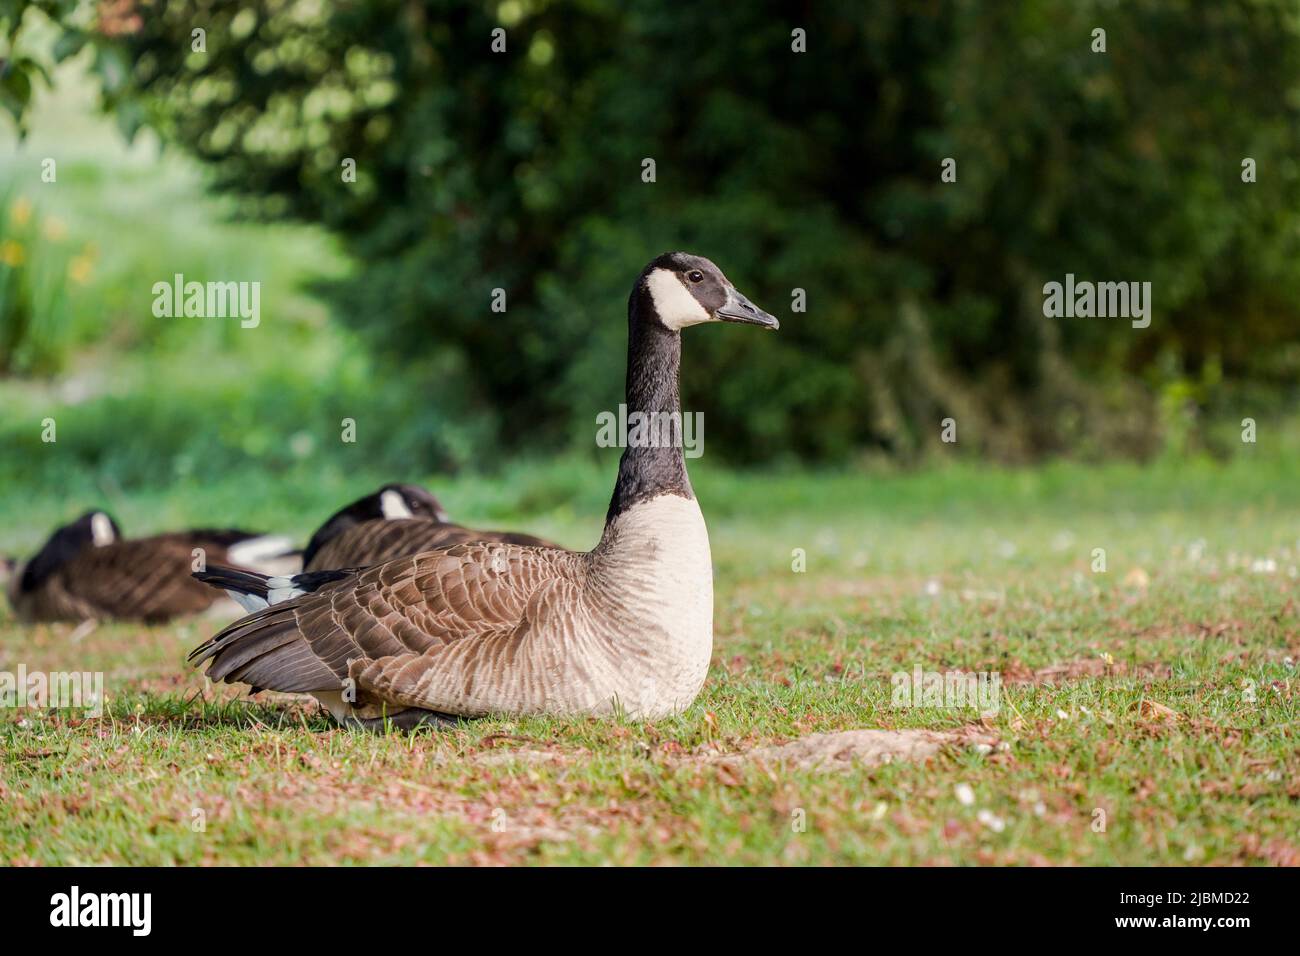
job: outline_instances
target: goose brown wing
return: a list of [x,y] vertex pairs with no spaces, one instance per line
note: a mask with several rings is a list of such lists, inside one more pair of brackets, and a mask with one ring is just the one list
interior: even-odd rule
[[484,539],[483,535],[457,525],[420,518],[398,520],[372,520],[355,525],[331,539],[317,551],[304,570],[329,570],[341,568],[369,567],[414,554]]
[[106,546],[85,549],[55,574],[59,585],[81,611],[90,610],[98,617],[140,620],[159,620],[202,611],[212,604],[217,594],[191,577],[193,557],[191,549],[182,541],[150,539],[117,541]]
[[563,547],[557,543],[527,534],[509,532],[478,532],[482,540],[498,541],[515,544],[558,549]]
[[196,649],[190,657],[198,662],[211,658],[208,674],[213,680],[242,681],[258,687],[290,692],[337,690],[343,686],[351,663],[426,653],[453,643],[495,641],[518,631],[530,602],[539,591],[558,582],[579,582],[586,571],[586,554],[489,542],[464,544],[401,558],[370,568],[237,621]]
[[56,572],[44,580],[40,586],[31,591],[24,591],[15,585],[10,588],[9,597],[14,611],[20,619],[30,621],[79,621],[99,616],[98,610],[87,602],[68,590],[67,583],[61,574]]
[[[554,577],[536,587],[516,624],[479,631],[470,638],[434,647],[422,653],[409,652],[351,662],[349,672],[361,694],[389,703],[469,717],[526,707],[543,712],[548,706],[545,675],[552,677],[572,668],[586,676],[579,654],[559,637],[572,622],[572,614],[580,605],[581,582],[575,577]],[[530,640],[539,635],[547,639]]]

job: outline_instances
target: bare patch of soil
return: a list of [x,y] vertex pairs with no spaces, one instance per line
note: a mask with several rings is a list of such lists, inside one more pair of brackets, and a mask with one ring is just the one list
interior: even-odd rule
[[704,759],[711,763],[730,764],[740,761],[756,761],[768,764],[779,764],[789,769],[845,770],[857,765],[874,766],[898,760],[924,760],[937,755],[947,748],[997,747],[998,737],[977,724],[956,730],[905,729],[901,730],[867,729],[812,734],[781,745],[764,746],[734,754],[712,755]]

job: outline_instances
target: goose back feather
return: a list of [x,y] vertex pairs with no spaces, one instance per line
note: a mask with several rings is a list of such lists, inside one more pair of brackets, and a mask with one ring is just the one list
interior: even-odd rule
[[339,568],[366,567],[426,551],[477,541],[491,541],[543,547],[559,547],[549,542],[529,535],[507,532],[479,531],[432,519],[410,518],[401,520],[373,520],[354,525],[331,538],[315,552],[305,566],[307,571]]

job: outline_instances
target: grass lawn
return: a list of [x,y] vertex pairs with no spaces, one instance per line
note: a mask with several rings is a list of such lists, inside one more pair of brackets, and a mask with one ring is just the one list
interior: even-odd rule
[[[1300,752],[1297,723],[1300,490],[1286,459],[1096,468],[1063,465],[1013,472],[958,467],[915,474],[747,475],[696,468],[695,485],[711,530],[716,576],[714,663],[701,696],[683,716],[649,723],[615,719],[486,719],[451,730],[384,737],[337,729],[314,703],[284,696],[255,702],[209,685],[183,658],[219,622],[198,619],[155,628],[107,624],[81,636],[70,626],[23,627],[0,617],[0,670],[102,671],[110,706],[99,720],[68,711],[0,711],[0,859],[9,864],[449,863],[1300,864]],[[429,480],[458,519],[530,529],[581,548],[594,544],[613,472],[609,465],[545,465],[493,477]],[[170,522],[211,520],[214,501],[228,520],[305,533],[333,503],[380,476],[275,481],[249,475],[124,497],[130,531],[143,532]],[[893,707],[890,674],[916,668],[999,673],[999,709],[983,719],[971,707]],[[771,745],[857,728],[956,730],[928,758],[873,762],[836,739],[820,763],[787,759]],[[29,548],[66,505],[53,492],[0,506],[0,549]],[[1094,548],[1105,548],[1106,573],[1093,572]],[[805,550],[806,572],[792,571],[793,549]]]

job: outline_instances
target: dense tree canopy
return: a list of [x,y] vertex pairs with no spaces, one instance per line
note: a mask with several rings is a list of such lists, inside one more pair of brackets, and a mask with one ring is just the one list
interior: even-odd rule
[[[319,221],[342,236],[359,268],[328,290],[340,317],[396,361],[444,353],[462,389],[509,428],[551,445],[594,434],[594,415],[621,395],[624,305],[631,277],[655,253],[679,247],[711,256],[752,299],[784,320],[778,336],[694,330],[685,349],[684,402],[709,420],[708,442],[741,458],[837,458],[863,446],[911,457],[938,442],[943,417],[959,421],[959,447],[1012,458],[1062,451],[1150,450],[1163,396],[1210,405],[1231,401],[1242,382],[1286,388],[1297,380],[1297,187],[1300,183],[1300,15],[1287,0],[1191,4],[1179,0],[986,2],[665,4],[652,0],[367,2],[120,0],[85,22],[51,4],[68,28],[61,54],[92,41],[110,104],[128,130],[143,121],[211,167],[218,187],[246,196],[252,214]],[[1043,286],[1070,273],[1081,279],[1152,282],[1152,324],[1143,330],[1122,319],[1044,317]],[[491,311],[492,289],[506,290],[507,311]],[[794,289],[805,291],[807,311],[792,312]],[[942,180],[945,158],[955,159],[955,183]],[[655,160],[655,182],[643,182],[644,159]]]

